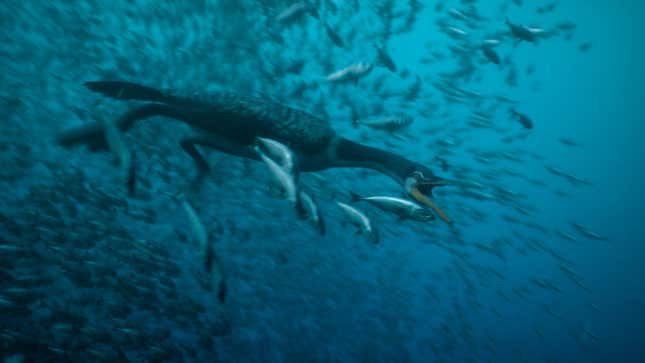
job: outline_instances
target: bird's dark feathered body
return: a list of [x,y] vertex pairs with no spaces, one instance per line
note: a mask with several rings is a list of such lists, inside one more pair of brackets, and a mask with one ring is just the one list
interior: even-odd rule
[[[238,142],[243,145],[250,145],[258,136],[274,139],[287,145],[298,152],[315,153],[322,151],[336,134],[327,121],[300,110],[286,106],[278,102],[256,96],[247,96],[224,92],[218,92],[205,95],[193,95],[188,97],[127,82],[109,81],[85,83],[89,88],[114,99],[148,101],[162,104],[163,106],[149,107],[150,116],[157,114],[179,119],[200,130],[217,134]],[[137,119],[144,118],[138,114]]]

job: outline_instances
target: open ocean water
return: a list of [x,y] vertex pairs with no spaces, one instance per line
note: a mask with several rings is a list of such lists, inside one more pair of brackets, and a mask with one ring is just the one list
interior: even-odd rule
[[[353,1],[205,0],[181,1],[123,0],[25,1],[3,0],[0,5],[0,358],[6,363],[41,362],[644,362],[645,274],[643,171],[644,159],[642,1],[574,0],[393,0]],[[127,81],[161,90],[162,94],[236,107],[224,91],[303,110],[328,123],[342,137],[417,161],[451,184],[435,188],[432,199],[452,221],[448,223],[432,208],[416,205],[433,218],[422,222],[351,198],[350,193],[413,200],[409,191],[382,173],[366,168],[331,168],[295,175],[301,166],[297,146],[318,131],[308,119],[287,120],[270,108],[260,109],[275,122],[263,127],[284,136],[280,145],[297,151],[292,170],[283,162],[258,162],[197,145],[211,169],[201,175],[181,141],[193,135],[213,137],[172,118],[154,114],[123,131],[114,122],[147,102],[165,108],[162,96],[133,100],[126,88],[110,93],[105,84],[83,85],[92,81]],[[108,140],[107,148],[62,145],[61,136],[82,125],[94,125]],[[289,185],[312,196],[325,229],[310,209],[305,217],[286,198]],[[343,202],[369,218],[371,230],[355,225],[336,202]],[[232,132],[256,132],[221,114],[210,121]],[[302,137],[289,134],[295,124],[310,133]],[[280,184],[275,172],[294,183]]]

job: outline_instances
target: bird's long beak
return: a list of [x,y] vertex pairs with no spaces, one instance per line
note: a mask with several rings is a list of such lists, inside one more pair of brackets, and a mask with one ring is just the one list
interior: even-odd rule
[[415,180],[406,183],[406,188],[411,196],[418,202],[430,208],[443,220],[447,223],[452,223],[452,221],[448,215],[436,204],[429,199],[419,188],[432,190],[431,187],[448,185],[451,184],[447,181],[442,180],[432,181],[421,181]]

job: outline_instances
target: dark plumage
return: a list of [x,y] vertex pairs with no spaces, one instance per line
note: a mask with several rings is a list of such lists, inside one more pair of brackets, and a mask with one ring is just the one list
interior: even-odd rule
[[197,128],[227,136],[244,144],[250,144],[259,136],[277,140],[296,150],[311,153],[322,151],[335,134],[328,122],[303,111],[286,106],[272,100],[255,96],[246,96],[225,92],[221,92],[185,97],[128,82],[111,81],[85,82],[87,88],[115,99],[149,101],[163,104],[168,107],[153,107],[137,115],[137,119],[147,113],[177,118]]

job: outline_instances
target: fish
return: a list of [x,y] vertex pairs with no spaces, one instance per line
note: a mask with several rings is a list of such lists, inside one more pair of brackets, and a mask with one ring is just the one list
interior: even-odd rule
[[593,184],[592,183],[588,181],[566,172],[558,168],[551,166],[546,165],[545,168],[548,171],[552,174],[558,176],[562,177],[568,180],[571,184],[576,185],[583,185],[590,186]]
[[435,218],[434,214],[429,210],[411,201],[400,198],[385,196],[380,196],[364,197],[354,192],[350,192],[352,202],[359,202],[364,201],[369,203],[384,211],[394,213],[402,220],[407,219],[423,222],[434,220]]
[[578,48],[580,52],[586,52],[590,50],[592,46],[591,42],[585,42],[581,44],[580,44]]
[[294,74],[298,74],[302,72],[304,68],[305,64],[305,59],[296,59],[292,61],[284,68],[284,72]]
[[561,144],[572,147],[582,147],[582,144],[581,144],[574,140],[570,138],[564,137],[562,137],[557,140],[561,143]]
[[222,268],[222,266],[216,253],[213,244],[208,244],[204,253],[204,265],[206,271],[210,277],[211,286],[217,293],[217,299],[223,304],[226,300],[228,290],[227,288],[226,277]]
[[572,242],[576,242],[576,241],[575,237],[564,231],[558,230],[556,230],[556,233],[564,239],[568,240]]
[[585,326],[583,326],[582,329],[583,333],[592,339],[597,342],[600,340],[599,337],[592,332],[591,332],[589,328]]
[[379,236],[377,230],[373,226],[371,220],[361,211],[351,206],[341,202],[337,201],[335,202],[341,209],[350,222],[359,228],[358,231],[359,233],[363,233],[368,236],[372,243],[377,244],[379,243]]
[[335,83],[352,83],[357,84],[359,79],[366,76],[372,71],[373,67],[372,63],[362,62],[358,62],[341,69],[333,72],[326,76],[325,79],[326,82]]
[[261,159],[267,166],[273,178],[282,188],[286,198],[297,210],[301,210],[301,208],[297,184],[293,174],[284,169],[276,162],[265,154],[256,145],[255,149]]
[[465,31],[456,27],[450,26],[446,28],[446,33],[450,36],[454,38],[459,38],[464,37],[468,35],[469,34]]
[[392,72],[395,73],[397,72],[397,68],[396,65],[390,55],[387,51],[385,47],[386,46],[381,46],[375,45],[375,46],[377,53],[377,59],[378,63],[382,65]]
[[191,232],[193,237],[193,241],[201,250],[205,250],[208,243],[208,235],[206,229],[203,224],[197,213],[193,207],[185,197],[182,192],[171,196],[171,197],[178,201],[185,213],[188,219]]
[[125,142],[124,136],[116,126],[114,123],[107,119],[103,122],[105,135],[109,149],[114,155],[115,159],[115,163],[122,168],[127,171],[130,166],[131,158],[130,160],[131,155]]
[[498,65],[501,64],[501,60],[499,56],[493,49],[491,46],[482,46],[481,48],[482,52],[487,59],[491,62]]
[[599,234],[590,230],[582,225],[575,222],[570,222],[570,223],[579,233],[585,237],[589,238],[589,239],[606,241],[607,237],[602,236]]
[[275,161],[288,173],[294,173],[296,170],[296,166],[295,157],[293,153],[289,147],[275,140],[267,138],[257,137],[256,139],[258,144],[263,152],[264,152]]
[[126,185],[130,195],[134,195],[136,186],[136,165],[133,159],[135,154],[129,150],[126,144],[125,137],[115,124],[108,120],[104,120],[103,126],[104,126],[105,137],[108,145],[109,150],[115,155],[115,161],[127,175]]
[[558,4],[556,1],[553,1],[553,2],[546,4],[543,6],[537,8],[536,11],[539,14],[545,14],[551,12],[555,9]]
[[307,216],[317,228],[321,235],[325,235],[326,231],[324,219],[320,213],[319,207],[313,197],[301,190],[299,194],[302,206]]
[[458,20],[468,21],[469,19],[469,17],[467,16],[462,12],[454,8],[452,8],[448,10],[448,14],[455,19]]
[[336,31],[334,31],[325,21],[324,26],[327,34],[332,41],[335,45],[341,48],[342,48],[346,47],[342,39],[338,34]]
[[318,15],[314,8],[302,2],[296,2],[291,5],[280,12],[275,18],[278,23],[285,24],[290,24],[294,23],[302,18],[305,14],[309,12],[316,18],[318,18]]
[[519,123],[525,128],[528,129],[532,129],[533,127],[533,121],[526,115],[517,111],[513,108],[512,107],[509,111],[511,116],[516,118]]
[[413,119],[411,117],[403,116],[390,116],[384,118],[368,122],[356,120],[354,125],[362,125],[368,127],[372,129],[384,131],[392,133],[399,131],[407,127],[413,123]]
[[213,242],[209,241],[207,231],[198,214],[183,194],[182,192],[175,194],[164,193],[179,203],[188,218],[192,236],[193,236],[193,241],[197,246],[202,256],[205,270],[211,278],[212,287],[217,291],[217,296],[220,302],[224,303],[226,296],[226,285],[225,276],[214,249]]
[[558,23],[556,26],[556,28],[562,31],[566,31],[568,32],[573,31],[577,28],[577,24],[574,23],[569,21],[563,21],[565,22]]
[[520,25],[512,23],[507,17],[505,23],[509,28],[512,36],[519,41],[524,41],[534,43],[538,40],[535,35],[534,30],[524,25]]

